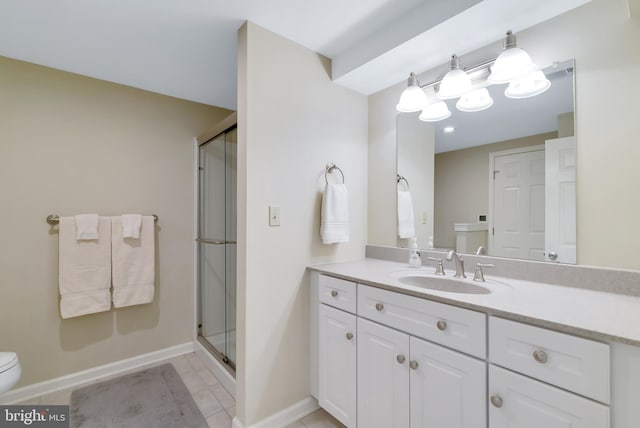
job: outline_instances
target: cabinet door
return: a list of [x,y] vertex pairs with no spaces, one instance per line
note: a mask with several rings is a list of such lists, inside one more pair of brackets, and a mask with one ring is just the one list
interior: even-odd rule
[[490,399],[489,419],[491,428],[609,428],[610,422],[609,407],[504,369],[490,365],[489,374],[490,385],[489,389]]
[[409,336],[404,333],[358,318],[358,426],[366,428],[409,428]]
[[337,309],[321,304],[319,310],[319,405],[349,428],[356,426],[356,317]]
[[411,409],[411,428],[445,427],[450,428],[485,428],[487,420],[486,411],[486,366],[485,362],[419,339],[411,337],[410,342],[411,366],[410,381]]

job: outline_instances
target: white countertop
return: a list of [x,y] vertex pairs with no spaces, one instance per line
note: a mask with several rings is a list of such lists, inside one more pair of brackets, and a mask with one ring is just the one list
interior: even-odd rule
[[[493,291],[489,294],[467,294],[438,291],[401,283],[398,278],[404,271],[427,276],[434,274],[434,267],[409,268],[407,264],[375,259],[365,259],[359,261],[318,265],[308,268],[319,272],[365,284],[414,296],[476,310],[490,314],[607,342],[621,342],[640,346],[640,297],[618,294],[504,278],[495,277],[485,270],[486,283],[472,281],[473,274],[467,273],[467,281],[471,284],[483,285]],[[446,270],[446,276],[451,278],[454,272]]]

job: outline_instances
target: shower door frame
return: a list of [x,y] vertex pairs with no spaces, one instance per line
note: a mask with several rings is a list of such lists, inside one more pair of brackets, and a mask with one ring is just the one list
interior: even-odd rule
[[[207,239],[202,239],[202,209],[200,159],[200,151],[201,147],[222,135],[237,128],[237,114],[233,113],[218,124],[211,130],[196,139],[196,212],[196,236],[195,240],[196,248],[196,262],[195,266],[196,270],[196,313],[196,340],[219,361],[224,368],[235,378],[235,371],[236,367],[235,362],[231,361],[228,357],[209,342],[202,334],[202,313],[203,291],[202,282],[201,249],[201,245],[206,244]],[[225,289],[227,279],[225,273]],[[225,246],[228,244],[225,237]],[[226,328],[224,334],[228,334]]]

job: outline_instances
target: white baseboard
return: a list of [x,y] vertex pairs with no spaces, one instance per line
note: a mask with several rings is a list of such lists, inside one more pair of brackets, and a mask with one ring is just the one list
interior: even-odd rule
[[[246,428],[281,428],[297,421],[315,411],[319,408],[317,400],[310,396],[262,420],[255,424],[251,425]],[[245,427],[236,416],[232,421],[232,428],[245,428]]]
[[140,355],[89,369],[73,373],[60,377],[8,391],[4,394],[0,395],[0,404],[13,404],[32,399],[38,396],[89,383],[103,377],[115,375],[133,369],[194,351],[194,342],[189,342],[183,344]]
[[217,359],[213,357],[209,351],[196,339],[194,342],[194,351],[201,361],[213,372],[215,376],[229,393],[236,399],[236,380],[222,365]]

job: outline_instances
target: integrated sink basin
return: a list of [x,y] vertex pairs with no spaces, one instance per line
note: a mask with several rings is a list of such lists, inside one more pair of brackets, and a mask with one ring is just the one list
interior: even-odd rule
[[445,276],[437,275],[427,270],[419,269],[415,270],[411,270],[403,270],[392,272],[390,275],[402,284],[430,290],[450,293],[465,294],[489,294],[513,289],[512,286],[489,277],[485,282],[472,281],[472,275],[466,278],[454,278],[450,272]]
[[439,291],[467,294],[490,294],[491,290],[490,289],[477,284],[468,282],[468,280],[460,280],[456,278],[448,278],[432,276],[416,275],[408,275],[398,277],[399,282],[408,285]]

